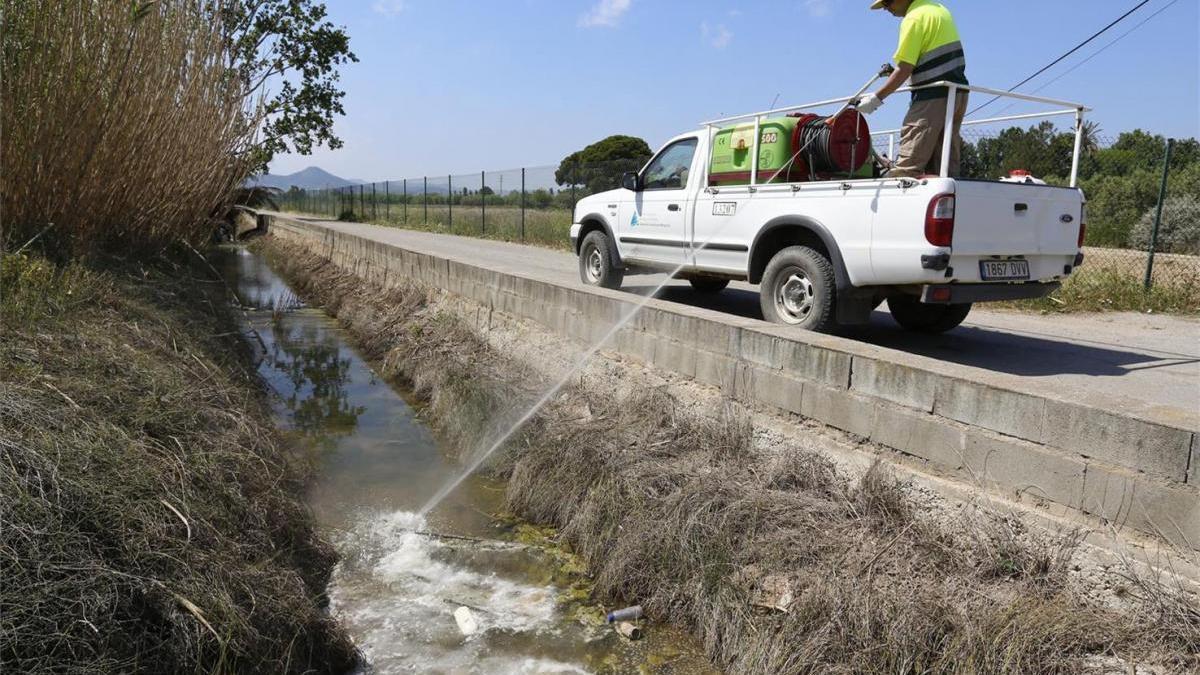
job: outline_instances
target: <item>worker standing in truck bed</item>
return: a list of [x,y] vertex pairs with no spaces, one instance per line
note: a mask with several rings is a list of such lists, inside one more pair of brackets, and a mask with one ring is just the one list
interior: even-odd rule
[[[942,80],[967,85],[965,55],[954,20],[946,7],[932,0],[875,0],[870,9],[886,9],[893,15],[901,18],[899,45],[894,57],[897,68],[877,93],[866,96],[858,104],[858,110],[868,115],[878,109],[886,98],[910,79],[913,87]],[[941,153],[945,132],[947,87],[913,91],[911,105],[902,125],[900,151],[893,168],[887,173],[888,177],[912,177],[940,173]],[[968,101],[968,92],[958,89],[956,96],[948,176],[958,176],[961,151],[961,127]]]

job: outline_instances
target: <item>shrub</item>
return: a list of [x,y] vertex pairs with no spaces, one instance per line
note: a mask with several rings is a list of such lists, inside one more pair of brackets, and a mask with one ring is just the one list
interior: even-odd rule
[[[1174,197],[1168,197],[1164,202],[1161,222],[1156,243],[1156,251],[1161,252],[1191,254],[1200,254],[1200,199],[1190,194]],[[1141,250],[1148,250],[1156,214],[1156,207],[1150,207],[1133,227],[1128,240],[1131,247]]]

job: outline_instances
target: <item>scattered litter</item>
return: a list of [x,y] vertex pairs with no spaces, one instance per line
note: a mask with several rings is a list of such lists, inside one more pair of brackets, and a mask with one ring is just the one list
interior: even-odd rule
[[636,605],[608,613],[606,618],[608,623],[624,621],[631,621],[639,619],[643,617],[643,611],[641,605]]
[[639,640],[642,636],[642,632],[641,628],[631,622],[621,621],[616,624],[616,631],[625,638],[632,640]]
[[470,608],[461,606],[454,611],[454,617],[460,631],[465,636],[469,636],[475,633],[478,629],[478,624]]

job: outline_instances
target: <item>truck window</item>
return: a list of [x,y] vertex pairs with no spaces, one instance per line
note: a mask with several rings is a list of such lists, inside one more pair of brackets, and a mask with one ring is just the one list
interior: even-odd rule
[[643,190],[680,189],[686,187],[691,164],[698,143],[698,139],[692,138],[679,141],[665,148],[650,164],[645,171],[643,185]]

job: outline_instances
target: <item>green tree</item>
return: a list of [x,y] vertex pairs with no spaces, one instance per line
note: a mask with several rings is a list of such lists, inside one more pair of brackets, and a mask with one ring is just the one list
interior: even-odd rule
[[641,138],[623,135],[613,135],[569,155],[563,159],[555,173],[555,180],[558,185],[583,185],[588,194],[613,189],[619,186],[622,174],[640,169],[652,154],[648,144]]
[[344,92],[338,88],[338,65],[359,60],[349,49],[349,38],[344,29],[327,22],[325,4],[311,0],[235,0],[214,4],[213,8],[225,30],[231,69],[238,74],[247,100],[265,97],[251,122],[261,124],[261,140],[254,148],[253,165],[264,171],[274,154],[289,151],[307,155],[322,144],[332,149],[341,148],[342,142],[332,131],[334,116],[344,114],[342,103]]
[[1001,131],[997,136],[981,138],[970,153],[964,151],[964,170],[968,176],[987,179],[996,179],[1015,169],[1023,169],[1038,177],[1054,176],[1059,177],[1068,176],[1070,171],[1074,140],[1073,134],[1058,132],[1053,122],[1046,121],[1034,127],[1027,129],[1012,127]]

